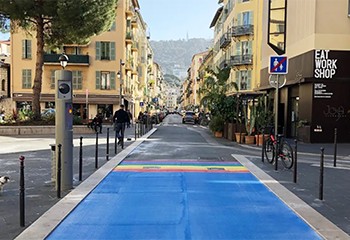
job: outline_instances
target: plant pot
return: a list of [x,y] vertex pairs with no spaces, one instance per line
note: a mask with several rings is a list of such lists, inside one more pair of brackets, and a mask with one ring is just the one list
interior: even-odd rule
[[[236,142],[241,143],[239,142],[243,143],[244,137],[246,134],[247,133],[238,133],[236,132],[235,134]],[[242,136],[242,141],[240,141],[240,137]]]
[[222,138],[223,136],[223,132],[215,131],[214,134],[214,136],[218,138]]
[[245,143],[248,144],[254,144],[255,137],[250,135],[246,135],[248,136],[245,136]]

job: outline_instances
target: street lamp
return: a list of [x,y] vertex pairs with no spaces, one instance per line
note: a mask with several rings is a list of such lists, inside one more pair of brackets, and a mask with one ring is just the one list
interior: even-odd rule
[[120,60],[120,66],[119,70],[117,74],[118,79],[119,77],[120,83],[120,90],[119,103],[122,104],[123,104],[123,101],[121,100],[125,100],[122,97],[122,89],[123,85],[122,72],[122,66],[126,65],[125,64],[121,58]]
[[62,67],[63,70],[67,65],[69,59],[68,56],[63,53],[59,58],[60,64]]

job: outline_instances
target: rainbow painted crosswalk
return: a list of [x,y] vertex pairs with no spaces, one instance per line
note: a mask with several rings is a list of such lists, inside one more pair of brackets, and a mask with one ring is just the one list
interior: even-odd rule
[[246,173],[249,171],[243,166],[237,162],[217,162],[209,161],[187,160],[163,160],[141,161],[134,160],[132,161],[126,161],[117,166],[113,171],[116,172],[196,172],[219,173]]

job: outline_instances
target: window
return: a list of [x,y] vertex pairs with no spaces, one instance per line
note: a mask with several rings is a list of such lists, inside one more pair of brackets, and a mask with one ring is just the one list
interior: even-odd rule
[[32,79],[31,69],[23,69],[22,72],[22,88],[25,89],[30,89],[32,86],[32,81],[31,77]]
[[252,54],[252,41],[244,41],[242,42],[237,42],[236,45],[236,55],[245,55]]
[[51,70],[50,75],[50,89],[55,89],[55,70]]
[[116,87],[115,80],[115,72],[101,71],[96,71],[96,89],[105,90],[115,90],[115,85]]
[[111,27],[109,31],[115,31],[116,29],[116,22],[115,19],[112,23]]
[[73,89],[76,90],[81,90],[82,88],[82,71],[72,71],[72,79]]
[[25,39],[23,40],[22,41],[22,58],[25,59],[31,59],[32,57],[31,40]]
[[96,60],[115,60],[116,51],[115,48],[115,42],[96,42]]
[[236,83],[238,84],[239,88],[239,90],[248,90],[250,89],[251,79],[251,71],[249,70],[245,70],[243,71],[236,71]]

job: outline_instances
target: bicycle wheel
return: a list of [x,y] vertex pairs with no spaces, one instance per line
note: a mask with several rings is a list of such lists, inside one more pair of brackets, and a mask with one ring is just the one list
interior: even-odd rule
[[285,168],[290,169],[292,168],[294,161],[293,156],[293,152],[292,148],[288,142],[284,140],[283,140],[281,148],[281,153],[280,157]]
[[265,155],[266,158],[269,163],[273,163],[275,155],[275,147],[273,142],[270,138],[266,140],[265,143],[264,151]]

